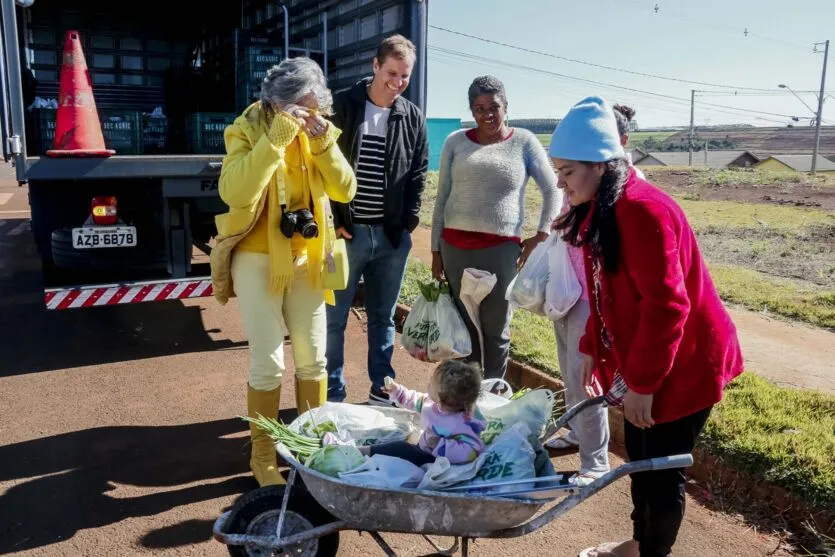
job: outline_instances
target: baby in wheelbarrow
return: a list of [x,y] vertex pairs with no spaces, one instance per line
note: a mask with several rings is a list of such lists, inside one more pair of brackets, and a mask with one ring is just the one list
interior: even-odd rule
[[402,441],[371,445],[360,450],[373,456],[377,454],[401,458],[419,466],[434,462],[437,457],[446,457],[452,465],[473,462],[484,450],[484,443],[479,436],[487,424],[476,405],[481,389],[481,373],[476,365],[456,360],[447,360],[437,366],[431,377],[427,393],[410,390],[387,377],[384,389],[398,406],[420,413],[423,430],[417,444]]

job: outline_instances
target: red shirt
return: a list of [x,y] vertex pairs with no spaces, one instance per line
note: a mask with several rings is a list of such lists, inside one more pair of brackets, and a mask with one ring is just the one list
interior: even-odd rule
[[[619,368],[629,389],[641,394],[654,394],[652,415],[656,423],[669,422],[714,405],[722,399],[724,387],[743,371],[743,359],[735,327],[715,288],[699,249],[696,238],[681,208],[669,195],[631,173],[623,193],[615,205],[615,217],[620,236],[620,259],[616,272],[600,272],[600,295],[601,321],[593,277],[593,263],[590,246],[583,246],[591,310],[585,333],[580,342],[580,351],[595,357],[598,375],[607,390],[615,372]],[[602,340],[603,323],[609,333],[611,350],[607,349]]]

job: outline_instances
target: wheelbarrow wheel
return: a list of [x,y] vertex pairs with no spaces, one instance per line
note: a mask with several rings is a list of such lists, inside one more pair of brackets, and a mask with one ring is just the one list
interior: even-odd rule
[[[285,490],[285,486],[274,485],[257,489],[242,496],[233,506],[226,521],[225,529],[231,533],[258,536],[275,536]],[[294,486],[290,493],[282,530],[282,536],[297,534],[333,521],[334,517],[329,513],[302,487]],[[242,546],[227,546],[231,557],[265,557],[269,556],[288,557],[335,557],[339,543],[339,533],[334,533],[296,546],[273,550],[252,545]]]

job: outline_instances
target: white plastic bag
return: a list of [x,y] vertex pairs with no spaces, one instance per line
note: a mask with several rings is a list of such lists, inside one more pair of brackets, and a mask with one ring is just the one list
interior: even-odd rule
[[[536,453],[527,438],[532,434],[524,422],[517,422],[502,432],[485,453],[486,457],[479,468],[478,474],[468,483],[476,488],[480,485],[536,477],[535,461]],[[496,488],[474,489],[473,492],[486,493],[499,493],[507,491],[515,491],[534,486],[524,484]]]
[[[482,381],[481,392],[477,404],[478,408],[482,410],[495,408],[509,403],[513,393],[512,387],[503,379],[486,379]],[[492,392],[495,389],[497,393]]]
[[[418,487],[419,489],[438,490],[455,485],[473,485],[475,490],[480,484],[535,477],[535,452],[528,440],[530,432],[524,422],[519,422],[504,431],[496,439],[494,443],[473,462],[460,465],[451,465],[448,459],[439,456],[433,463],[424,467],[426,472]],[[522,486],[511,486],[515,490]],[[496,488],[499,493],[502,488]]]
[[508,428],[514,426],[518,423],[524,423],[532,434],[538,437],[542,434],[552,415],[555,393],[546,389],[535,389],[506,404],[494,407],[479,407],[487,421],[487,425],[481,435],[482,440],[489,445]]
[[339,474],[339,478],[348,482],[377,487],[393,488],[417,486],[424,476],[424,470],[412,463],[400,458],[378,454],[370,457],[359,467]]
[[560,236],[556,236],[548,252],[549,274],[545,295],[544,311],[546,316],[553,321],[559,320],[566,316],[582,294],[582,288],[569,257],[568,245]]
[[512,308],[522,308],[540,315],[545,315],[544,306],[549,273],[548,249],[552,246],[555,237],[553,233],[549,238],[539,243],[508,287],[506,297]]
[[[469,267],[464,269],[461,279],[459,295],[459,300],[464,307],[470,320],[477,332],[479,340],[480,346],[484,346],[483,329],[480,317],[480,307],[482,302],[493,290],[497,282],[496,275],[487,271],[475,268]],[[484,357],[484,353],[482,350],[480,363],[483,370],[485,366]]]
[[328,444],[363,446],[382,443],[406,440],[415,429],[411,423],[398,422],[394,419],[371,407],[344,403],[327,402],[320,407],[315,408],[301,415],[288,426],[292,431],[314,437],[322,437],[321,433],[314,431],[317,427],[319,432],[330,428]]
[[451,297],[448,284],[424,284],[419,284],[421,292],[404,323],[401,343],[411,356],[424,362],[436,362],[468,356],[472,351],[471,339],[468,330]]

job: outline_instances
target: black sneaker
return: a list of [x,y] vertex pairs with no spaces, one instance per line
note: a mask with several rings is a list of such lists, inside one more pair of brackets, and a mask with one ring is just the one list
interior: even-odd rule
[[396,404],[392,401],[387,393],[380,390],[376,390],[372,388],[369,393],[368,403],[370,406],[391,407],[396,407]]

